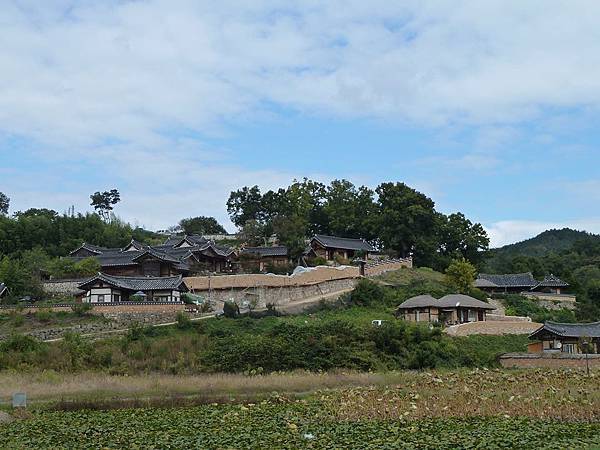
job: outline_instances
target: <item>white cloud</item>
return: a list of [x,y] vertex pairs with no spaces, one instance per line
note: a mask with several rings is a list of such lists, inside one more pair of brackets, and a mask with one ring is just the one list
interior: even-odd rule
[[588,219],[554,222],[515,220],[500,221],[489,225],[485,227],[490,239],[490,246],[493,248],[522,241],[536,236],[545,230],[568,228],[600,234],[600,218],[596,219]]
[[[250,2],[224,1],[215,4],[184,0],[116,1],[34,0],[4,3],[0,11],[0,132],[32,141],[37,156],[52,161],[74,161],[94,166],[101,158],[113,184],[123,182],[132,216],[147,224],[164,225],[152,207],[156,198],[165,214],[179,215],[194,203],[221,217],[226,192],[244,183],[277,183],[292,176],[273,169],[251,170],[233,164],[224,149],[207,148],[199,137],[183,141],[177,136],[227,133],[227,122],[263,120],[279,107],[296,109],[303,113],[370,118],[428,126],[475,124],[483,127],[477,146],[495,148],[512,137],[513,125],[539,115],[544,108],[597,108],[600,101],[600,36],[597,25],[600,4],[583,1],[489,1],[435,2],[343,1],[293,3],[273,0]],[[470,169],[492,169],[499,163],[495,155],[477,150],[445,162]],[[34,180],[12,198],[31,197],[74,198],[53,182],[43,186]]]

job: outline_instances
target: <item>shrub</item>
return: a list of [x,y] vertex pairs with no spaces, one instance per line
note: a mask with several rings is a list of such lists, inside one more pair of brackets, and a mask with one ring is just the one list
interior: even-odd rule
[[37,320],[43,323],[49,323],[53,318],[54,317],[54,313],[49,309],[41,309],[35,312],[35,316]]
[[26,335],[17,334],[13,334],[5,341],[0,343],[0,350],[3,352],[8,352],[12,351],[17,352],[32,352],[37,350],[41,347],[41,342],[33,337]]
[[15,313],[13,314],[12,315],[12,322],[14,327],[20,327],[24,325],[25,319],[25,318],[23,314]]
[[235,318],[239,315],[240,311],[239,312],[239,307],[235,302],[231,301],[225,301],[223,307],[223,313],[225,317],[230,318]]
[[369,306],[378,303],[383,303],[386,293],[384,288],[378,284],[368,279],[361,279],[357,284],[354,290],[349,294],[349,303],[354,305],[365,306]]
[[184,330],[184,329],[188,329],[192,328],[193,324],[191,320],[188,315],[187,315],[183,312],[179,312],[176,319],[177,323],[177,328]]
[[93,305],[90,303],[76,303],[71,306],[72,311],[78,316],[82,317],[88,315],[91,310],[93,309]]

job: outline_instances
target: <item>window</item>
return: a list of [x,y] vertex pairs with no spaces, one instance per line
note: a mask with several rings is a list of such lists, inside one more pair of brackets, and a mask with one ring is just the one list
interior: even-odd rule
[[566,353],[572,354],[576,353],[576,345],[574,344],[563,344],[562,351]]
[[114,294],[114,300],[115,302],[119,302],[121,301],[121,297],[120,294]]
[[105,302],[105,295],[103,294],[99,294],[98,297],[98,302]]
[[471,309],[469,309],[468,312],[468,320],[469,322],[473,322],[477,321],[477,313],[475,310]]
[[418,310],[416,310],[415,315],[415,319],[417,322],[420,321],[420,311]]

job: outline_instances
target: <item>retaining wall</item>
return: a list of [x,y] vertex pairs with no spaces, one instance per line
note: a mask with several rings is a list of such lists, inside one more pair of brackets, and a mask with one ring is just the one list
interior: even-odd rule
[[588,363],[590,368],[600,368],[600,355],[596,354],[589,354],[587,364],[585,355],[560,354],[530,353],[510,353],[500,356],[500,363],[505,368],[545,368],[558,369],[562,368],[585,369]]
[[204,297],[214,303],[221,303],[227,301],[234,301],[238,303],[245,301],[256,300],[256,307],[263,308],[268,304],[272,304],[277,306],[281,306],[290,304],[311,298],[325,296],[338,292],[342,292],[353,288],[357,282],[359,278],[347,278],[349,279],[334,280],[303,286],[258,287],[238,288],[211,290],[196,290],[195,293]]

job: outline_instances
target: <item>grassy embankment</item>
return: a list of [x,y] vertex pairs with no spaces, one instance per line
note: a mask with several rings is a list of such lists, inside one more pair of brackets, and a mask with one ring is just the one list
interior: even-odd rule
[[[111,374],[134,374],[154,372],[170,374],[189,374],[222,372],[251,374],[297,370],[324,371],[338,369],[365,371],[384,371],[410,369],[496,366],[499,353],[524,350],[526,338],[522,336],[475,336],[463,338],[452,338],[445,335],[440,328],[407,323],[394,318],[395,307],[409,296],[425,292],[442,292],[446,289],[440,282],[440,275],[425,269],[413,270],[405,269],[379,277],[380,282],[402,284],[397,288],[366,281],[361,282],[355,291],[336,302],[318,305],[311,310],[297,316],[226,319],[212,319],[194,323],[183,320],[175,327],[134,327],[124,336],[116,336],[91,342],[77,335],[69,335],[60,343],[42,343],[27,337],[16,335],[0,344],[0,369],[14,369],[24,371],[52,370],[62,372],[100,371]],[[371,320],[385,320],[383,327],[372,327]]]

